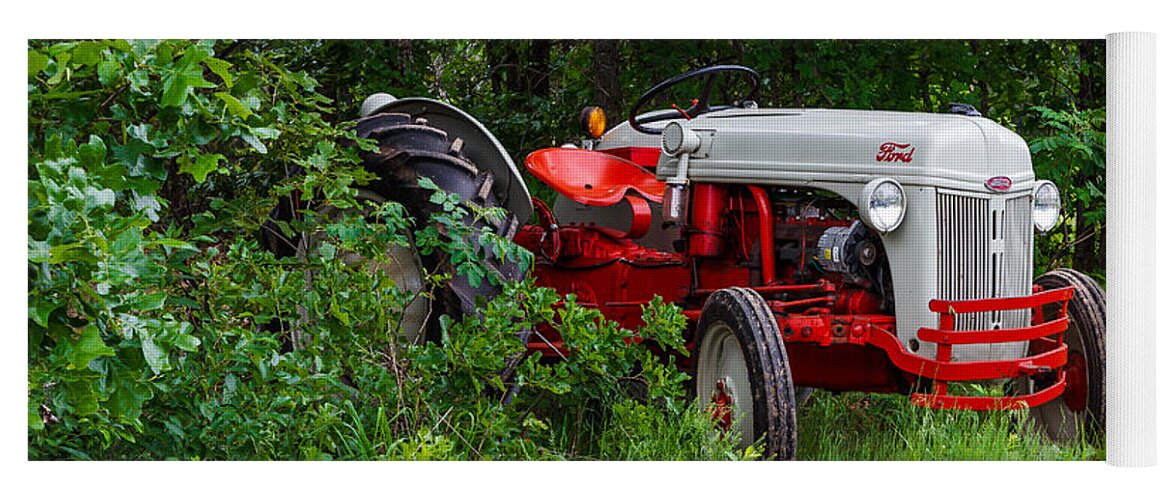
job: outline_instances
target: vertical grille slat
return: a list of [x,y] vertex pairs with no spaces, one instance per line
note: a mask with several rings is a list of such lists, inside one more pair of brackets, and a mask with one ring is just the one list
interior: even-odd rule
[[[940,191],[937,199],[938,289],[940,298],[946,300],[964,300],[1028,295],[1031,291],[1032,249],[1031,200],[1029,195],[995,195],[987,197]],[[998,328],[1019,328],[1029,325],[1029,311],[958,314],[956,324],[958,330],[980,330]]]

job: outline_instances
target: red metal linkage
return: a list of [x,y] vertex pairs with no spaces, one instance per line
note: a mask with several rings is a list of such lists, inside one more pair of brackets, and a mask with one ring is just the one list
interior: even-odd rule
[[[776,285],[749,287],[762,295],[780,293],[824,292],[833,292],[836,288],[832,282],[822,280],[816,283],[806,284],[780,285]],[[696,289],[691,293],[696,296],[705,296],[711,294],[718,290],[712,289]]]
[[911,396],[912,403],[919,406],[943,409],[995,410],[1018,409],[1035,407],[1057,398],[1063,393],[1066,385],[1066,378],[1064,372],[1061,372],[1056,383],[1038,392],[1023,396],[1001,397],[971,396],[957,396],[916,393]]
[[767,193],[764,189],[758,186],[747,186],[757,205],[760,235],[759,243],[761,248],[762,276],[764,285],[772,285],[777,280],[774,257],[774,220],[771,203]]

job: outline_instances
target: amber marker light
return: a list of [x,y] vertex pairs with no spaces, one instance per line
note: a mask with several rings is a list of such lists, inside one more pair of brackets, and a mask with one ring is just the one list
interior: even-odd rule
[[580,125],[582,132],[592,139],[598,139],[603,135],[606,129],[606,117],[604,112],[601,107],[595,106],[588,106],[582,109],[580,120]]

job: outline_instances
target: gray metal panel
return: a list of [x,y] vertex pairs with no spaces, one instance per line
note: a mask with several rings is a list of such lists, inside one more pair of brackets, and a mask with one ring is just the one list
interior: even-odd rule
[[[732,110],[704,115],[683,123],[684,127],[712,138],[704,147],[705,153],[690,160],[688,178],[696,182],[745,183],[772,185],[788,185],[812,182],[865,183],[880,177],[890,177],[904,184],[982,191],[985,180],[1004,175],[1012,180],[1011,192],[1030,192],[1035,180],[1027,145],[1019,136],[994,122],[981,118],[947,114],[811,109],[760,109],[756,110]],[[880,162],[876,157],[881,145],[887,142],[905,143],[915,150],[911,162]],[[656,173],[661,181],[675,175],[678,159],[663,155]],[[612,130],[615,139],[626,135]]]
[[[938,240],[938,276],[939,298],[947,300],[966,300],[1027,295],[1031,293],[1032,246],[1031,201],[1030,195],[997,195],[939,190],[937,212]],[[1031,317],[1028,310],[966,314],[957,315],[956,330],[978,330],[1020,328],[1028,325]],[[955,360],[1005,359],[1020,356],[1027,348],[1027,342],[1005,344],[977,345],[957,347],[952,354]]]

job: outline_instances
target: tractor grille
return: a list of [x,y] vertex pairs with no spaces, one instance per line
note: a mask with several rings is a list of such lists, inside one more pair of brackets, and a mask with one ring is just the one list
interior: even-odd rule
[[[945,300],[964,300],[1027,295],[1031,293],[1032,243],[1031,201],[1029,195],[983,195],[963,194],[940,190],[937,198],[938,250],[938,297]],[[1030,325],[1030,311],[999,311],[957,315],[956,330],[977,330],[1019,328]]]

